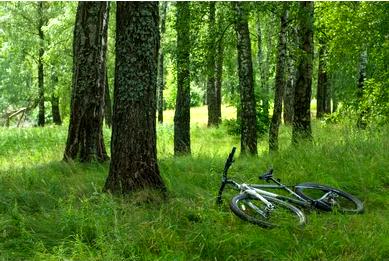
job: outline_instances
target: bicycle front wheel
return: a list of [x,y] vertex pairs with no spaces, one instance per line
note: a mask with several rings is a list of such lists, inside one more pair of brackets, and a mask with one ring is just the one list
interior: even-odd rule
[[[312,183],[303,183],[295,186],[295,192],[303,198],[312,201],[318,201],[321,203],[323,203],[331,209],[328,210],[334,211],[338,211],[344,213],[362,213],[364,208],[362,203],[359,199],[352,195],[346,192],[328,186]],[[321,209],[320,204],[317,204],[317,207]]]
[[301,210],[294,206],[288,203],[278,199],[264,195],[261,195],[274,206],[274,209],[269,209],[263,201],[247,194],[242,193],[233,197],[230,203],[230,207],[234,214],[235,214],[240,218],[251,223],[267,228],[272,228],[278,226],[303,226],[306,222],[306,218],[304,214]]

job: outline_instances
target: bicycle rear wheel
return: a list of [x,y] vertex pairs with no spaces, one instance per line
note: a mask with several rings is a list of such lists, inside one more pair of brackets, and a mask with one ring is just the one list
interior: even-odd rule
[[267,210],[265,203],[260,200],[249,195],[243,193],[233,197],[230,203],[230,207],[234,214],[235,214],[240,218],[251,223],[267,228],[272,228],[278,226],[303,226],[306,222],[306,218],[302,211],[296,207],[288,203],[278,199],[264,195],[261,195],[274,206],[274,210]]
[[[311,201],[315,201],[319,200],[319,202],[324,203],[329,206],[331,211],[338,211],[344,213],[362,213],[364,208],[362,203],[359,199],[352,195],[346,192],[328,186],[312,183],[303,183],[295,186],[295,192],[303,198]],[[320,204],[317,204],[317,207],[321,209]],[[325,211],[329,209],[324,208]]]

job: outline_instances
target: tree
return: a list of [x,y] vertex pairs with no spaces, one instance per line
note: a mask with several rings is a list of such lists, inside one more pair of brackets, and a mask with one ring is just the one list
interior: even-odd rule
[[67,160],[79,158],[82,161],[88,162],[95,159],[101,161],[107,160],[108,158],[105,148],[102,129],[106,73],[106,57],[108,16],[109,2],[79,2],[77,10],[76,21],[74,30],[73,51],[73,77],[72,90],[71,111],[67,142],[64,154],[64,159]]
[[164,52],[165,52],[163,47],[164,43],[164,36],[166,29],[166,21],[167,5],[167,1],[163,1],[165,2],[162,2],[162,12],[160,18],[161,22],[160,23],[160,30],[161,46],[159,50],[158,61],[158,74],[157,95],[157,102],[158,118],[158,122],[163,123],[163,119],[164,101],[163,93],[165,82],[165,73],[164,56]]
[[297,66],[298,70],[298,76],[295,88],[294,103],[294,112],[292,134],[292,139],[294,143],[301,139],[310,139],[312,136],[311,123],[310,108],[312,83],[313,43],[313,2],[307,2],[300,2],[299,15],[299,45],[300,55]]
[[190,2],[176,2],[177,12],[176,22],[177,38],[177,59],[177,93],[174,120],[174,151],[175,155],[186,154],[191,154],[190,139],[190,74],[189,69],[190,65],[189,61],[190,55]]
[[111,145],[112,157],[109,173],[103,190],[118,193],[127,193],[134,190],[142,189],[147,187],[165,190],[157,162],[156,143],[156,103],[157,70],[159,42],[159,25],[158,2],[117,2],[116,25],[116,54],[113,119]]
[[283,95],[285,88],[286,82],[285,78],[286,56],[286,36],[288,17],[288,10],[287,1],[283,5],[282,15],[280,19],[280,27],[278,49],[278,53],[277,57],[275,87],[274,104],[274,108],[269,131],[269,151],[278,151],[278,136],[279,126],[281,122],[282,105]]
[[207,57],[207,94],[208,116],[208,126],[216,126],[219,124],[220,120],[217,113],[217,97],[215,77],[215,64],[216,66],[215,59],[216,51],[215,49],[216,45],[215,22],[215,15],[216,11],[215,6],[215,2],[209,2],[209,11],[208,34]]
[[316,116],[318,119],[322,118],[325,113],[330,113],[330,98],[329,93],[330,95],[328,76],[327,74],[326,63],[327,48],[324,42],[322,40],[320,48],[319,49],[319,58],[318,56],[319,62],[318,72],[317,93],[317,112]]
[[218,38],[216,39],[216,43],[215,66],[215,91],[216,101],[215,118],[218,119],[218,124],[220,124],[222,117],[221,113],[222,93],[221,91],[222,89],[223,65],[224,61],[224,28],[225,20],[222,9],[218,7],[217,18],[217,32]]
[[236,14],[236,25],[235,23],[237,38],[238,68],[240,91],[240,109],[241,131],[241,153],[248,154],[257,155],[257,140],[255,99],[254,92],[253,72],[252,61],[250,35],[248,27],[248,17],[246,3],[242,2],[233,2]]
[[44,3],[45,2],[41,1],[37,3],[37,15],[38,17],[37,30],[39,37],[39,43],[38,66],[38,86],[39,92],[38,101],[39,99],[38,105],[39,109],[38,118],[38,126],[44,126],[45,124],[45,108],[44,101],[45,101],[44,74],[43,58],[44,52],[44,39],[45,41],[44,35],[43,28],[47,23],[47,19],[44,15]]

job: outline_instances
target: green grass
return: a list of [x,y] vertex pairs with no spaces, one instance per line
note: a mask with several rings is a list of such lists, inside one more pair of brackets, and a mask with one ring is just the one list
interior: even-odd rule
[[[228,136],[225,127],[206,129],[203,117],[192,123],[192,157],[173,158],[173,133],[172,118],[165,117],[169,122],[158,126],[158,155],[161,172],[169,191],[168,201],[159,200],[156,195],[146,191],[123,197],[114,197],[100,192],[108,172],[108,164],[68,164],[61,162],[67,131],[66,127],[29,128],[19,129],[0,129],[0,260],[305,260],[389,260],[389,221],[389,173],[389,129],[359,131],[348,126],[336,125],[324,125],[319,122],[313,123],[314,141],[295,147],[290,146],[291,129],[283,126],[280,134],[281,152],[271,155],[267,153],[267,137],[262,137],[259,142],[259,158],[240,158],[239,153],[229,175],[243,182],[259,182],[256,177],[270,166],[274,167],[276,175],[288,184],[310,181],[322,183],[341,188],[361,198],[364,202],[366,210],[363,215],[347,215],[315,212],[307,213],[308,223],[304,229],[279,228],[268,230],[243,222],[231,213],[227,202],[235,192],[226,190],[223,206],[219,208],[214,204],[225,159],[233,145],[239,145],[239,137]],[[204,115],[204,110],[198,108],[194,115]],[[106,141],[109,141],[109,130],[105,130]],[[154,197],[152,203],[144,199]]]

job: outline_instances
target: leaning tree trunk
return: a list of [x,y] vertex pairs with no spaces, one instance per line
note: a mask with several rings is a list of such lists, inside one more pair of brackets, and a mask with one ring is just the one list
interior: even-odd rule
[[275,87],[274,106],[272,118],[270,123],[269,136],[269,151],[278,151],[278,136],[279,128],[281,121],[282,106],[283,94],[285,87],[286,82],[285,79],[285,71],[286,49],[286,34],[288,15],[287,3],[284,3],[284,7],[283,14],[280,20],[280,28],[278,48],[278,52],[276,68],[275,83]]
[[298,76],[295,88],[294,105],[294,112],[292,134],[292,141],[295,143],[302,139],[311,139],[312,135],[311,124],[310,105],[311,99],[313,56],[313,2],[300,2],[299,25],[299,40],[300,58],[298,62]]
[[177,40],[177,90],[176,105],[174,119],[174,155],[191,154],[190,139],[190,75],[189,68],[190,46],[190,2],[177,2],[177,16],[176,20]]
[[45,99],[44,94],[45,94],[44,83],[44,67],[43,63],[44,47],[44,36],[43,27],[46,23],[43,12],[43,8],[44,2],[38,2],[37,13],[38,11],[38,24],[37,28],[39,37],[38,63],[38,99],[39,100],[38,107],[38,126],[44,126],[45,124],[45,107],[44,103]]
[[217,100],[215,84],[215,54],[216,56],[215,43],[215,2],[209,2],[209,17],[208,34],[207,57],[207,95],[208,117],[208,126],[217,126],[219,122],[217,111]]
[[163,117],[164,103],[163,92],[165,83],[164,74],[165,76],[164,55],[164,51],[163,46],[164,40],[164,36],[166,29],[166,19],[167,5],[167,1],[163,1],[165,2],[162,2],[162,9],[160,29],[161,46],[159,50],[158,63],[158,74],[157,95],[157,99],[158,121],[159,123],[163,123]]
[[319,62],[318,73],[317,94],[317,110],[316,117],[319,119],[323,117],[325,113],[328,113],[327,109],[329,100],[328,80],[326,66],[326,47],[322,41],[319,51]]
[[108,159],[104,144],[102,128],[106,74],[106,66],[107,32],[109,8],[109,2],[79,2],[76,18],[76,22],[74,30],[73,51],[73,77],[72,90],[71,111],[67,141],[64,156],[64,160],[77,159],[88,162],[92,160],[96,160],[103,161]]
[[248,19],[245,3],[241,2],[234,2],[236,14],[237,14],[236,26],[237,40],[238,62],[238,67],[240,91],[240,105],[241,109],[240,113],[241,125],[241,154],[248,154],[257,155],[257,142],[256,119],[256,105],[254,93],[253,74],[250,37],[248,25]]
[[103,190],[115,193],[126,193],[145,188],[153,188],[165,190],[157,162],[156,139],[156,104],[157,72],[159,41],[159,27],[158,2],[118,2],[116,16],[116,53],[114,103],[111,148],[112,158],[108,177]]

